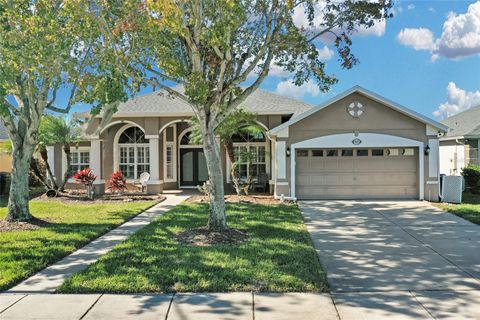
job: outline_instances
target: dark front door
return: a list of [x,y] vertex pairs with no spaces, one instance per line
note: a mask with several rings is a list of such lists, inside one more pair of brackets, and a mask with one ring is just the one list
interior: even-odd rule
[[204,153],[202,148],[181,148],[180,151],[180,163],[181,167],[180,174],[180,180],[181,186],[194,186],[201,185],[208,180],[208,173]]

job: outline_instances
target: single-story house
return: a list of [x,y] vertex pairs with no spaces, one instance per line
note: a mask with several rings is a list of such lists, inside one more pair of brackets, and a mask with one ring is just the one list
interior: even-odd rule
[[[263,130],[263,134],[251,135],[238,135],[234,140],[236,155],[247,150],[254,155],[252,160],[239,166],[240,178],[253,171],[254,176],[268,175],[270,190],[278,197],[301,199],[376,199],[381,198],[438,200],[439,174],[438,155],[439,137],[447,131],[447,126],[442,124],[360,87],[356,86],[315,108],[300,101],[258,89],[244,102],[244,109],[257,113],[257,122]],[[144,171],[151,173],[146,192],[157,193],[167,189],[190,188],[200,184],[208,178],[202,146],[189,144],[189,121],[194,114],[189,105],[178,99],[172,99],[154,92],[128,101],[120,105],[118,111],[100,133],[72,149],[74,153],[72,166],[74,170],[90,167],[99,178],[95,182],[96,192],[103,192],[111,173],[120,169],[131,183]],[[56,175],[59,180],[65,167],[65,159],[60,146],[51,146],[49,150],[50,161]],[[222,156],[222,167],[226,185],[230,184],[230,164],[223,149]],[[100,123],[100,117],[94,121]]]
[[440,173],[448,175],[461,175],[461,169],[470,164],[475,164],[480,165],[480,105],[469,109],[445,119],[443,123],[449,127],[449,131],[444,136],[440,138]]
[[[12,160],[11,155],[9,154],[0,152],[0,172],[11,172]],[[10,141],[4,124],[2,120],[0,120],[0,144],[8,143]]]

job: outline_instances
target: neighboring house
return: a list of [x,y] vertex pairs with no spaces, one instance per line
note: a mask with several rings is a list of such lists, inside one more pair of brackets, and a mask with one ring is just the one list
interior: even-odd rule
[[466,110],[444,120],[443,123],[450,128],[446,135],[440,139],[440,173],[448,175],[457,175],[461,174],[461,169],[470,164],[480,164],[480,105]]
[[[438,136],[447,130],[446,126],[357,86],[319,106],[313,107],[296,100],[260,90],[252,94],[244,103],[245,109],[257,113],[257,122],[265,132],[259,136],[237,136],[234,145],[238,154],[247,149],[256,155],[251,164],[240,164],[240,176],[244,178],[249,171],[258,176],[265,172],[270,178],[270,189],[276,196],[303,199],[356,199],[379,198],[438,200]],[[121,105],[111,121],[101,132],[99,136],[92,137],[77,148],[72,148],[75,169],[90,167],[99,177],[94,184],[98,192],[103,192],[106,181],[114,170],[121,170],[132,183],[145,170],[151,175],[147,190],[150,194],[169,189],[192,188],[206,180],[208,176],[201,146],[189,145],[189,120],[193,115],[190,106],[178,99],[171,99],[155,92],[129,101]],[[50,147],[55,173],[59,179],[66,165],[60,147]],[[227,186],[230,182],[230,163],[222,149],[222,168]]]
[[[0,153],[0,172],[11,172],[11,170],[12,160],[11,155],[3,153]],[[0,144],[4,143],[9,141],[9,139],[6,129],[2,120],[0,120]]]

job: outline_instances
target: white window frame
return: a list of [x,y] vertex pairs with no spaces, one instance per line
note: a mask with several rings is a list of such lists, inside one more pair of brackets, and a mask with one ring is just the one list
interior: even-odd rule
[[[238,147],[246,147],[248,151],[250,151],[250,147],[265,147],[265,162],[252,162],[252,164],[265,164],[266,168],[265,171],[269,176],[270,174],[270,158],[269,154],[270,148],[269,149],[270,144],[265,135],[266,142],[239,142],[233,143],[233,146],[234,150]],[[231,183],[231,175],[230,175],[232,164],[230,160],[227,155],[227,166],[226,179],[227,183]],[[247,164],[247,172],[249,172],[249,164]]]
[[[71,146],[71,154],[73,153],[88,152],[89,154],[89,160],[91,155],[90,149],[90,146]],[[62,178],[67,168],[67,162],[66,155],[62,145]],[[76,180],[71,177],[68,180],[68,182],[73,182]],[[90,163],[88,163],[88,167],[90,167]],[[54,173],[54,172],[52,168],[52,173]],[[72,175],[74,174],[73,172]]]
[[[124,131],[132,127],[135,127],[145,133],[145,130],[137,124],[129,123],[120,128],[116,133],[114,139],[114,152],[113,163],[114,161],[113,170],[114,172],[120,170],[120,146],[131,146],[136,145],[141,146],[145,146],[149,147],[149,143],[119,143],[119,140]],[[137,169],[137,152],[135,147],[134,150],[135,162],[134,161],[135,168],[135,173]],[[133,183],[138,181],[138,177],[137,179],[126,179],[127,183]],[[151,153],[151,150],[148,151]],[[148,164],[151,166],[151,163]]]
[[[121,152],[120,150],[122,147],[133,148],[134,152],[134,164],[133,162],[134,170],[134,177],[133,179],[129,178],[128,177],[127,182],[133,182],[138,180],[142,172],[138,172],[138,166],[143,165],[148,165],[149,167],[148,173],[149,172],[150,174],[150,165],[151,167],[150,158],[150,150],[149,143],[118,143],[118,156],[119,154],[118,162],[118,166],[117,170],[119,171],[121,165],[129,165],[132,163],[122,163],[121,160]],[[148,149],[148,155],[149,153],[148,162],[145,162],[145,154],[144,157],[144,162],[140,163],[138,161],[138,149],[140,149],[141,148]]]
[[[164,128],[163,133],[163,171],[163,182],[177,182],[177,125],[172,123],[171,127],[173,127],[173,141],[166,141],[167,137],[166,132],[170,126]],[[172,177],[167,177],[167,168],[169,164],[167,162],[167,151],[168,147],[172,149]]]

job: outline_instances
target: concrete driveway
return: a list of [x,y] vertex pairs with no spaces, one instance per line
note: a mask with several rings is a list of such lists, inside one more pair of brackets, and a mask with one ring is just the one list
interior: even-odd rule
[[453,215],[436,208],[425,202],[415,201],[398,201],[394,202],[382,201],[301,201],[300,205],[306,224],[322,263],[327,272],[327,278],[341,318],[346,319],[361,319],[374,319],[376,314],[380,319],[386,315],[393,317],[419,319],[425,318],[480,319],[480,309],[477,305],[480,301],[480,227]]

